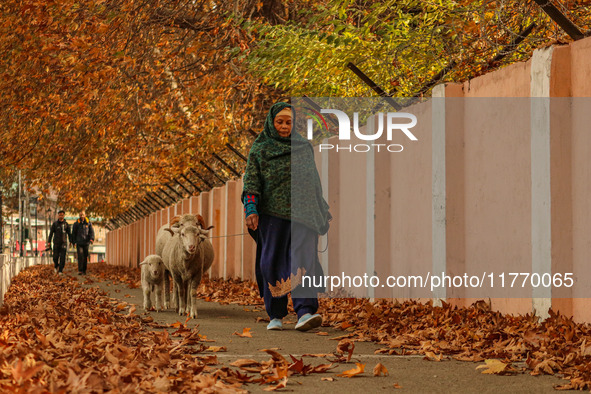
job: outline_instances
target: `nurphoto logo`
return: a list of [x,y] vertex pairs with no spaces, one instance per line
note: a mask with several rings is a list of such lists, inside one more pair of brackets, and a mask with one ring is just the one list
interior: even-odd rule
[[[366,130],[367,134],[362,131],[359,124],[359,112],[353,112],[353,127],[351,127],[351,121],[348,115],[343,111],[335,109],[321,109],[319,114],[315,110],[316,116],[307,119],[307,139],[312,141],[314,133],[314,120],[317,124],[326,126],[326,122],[321,114],[331,114],[335,115],[338,122],[338,137],[339,141],[350,141],[353,133],[355,138],[364,141],[377,141],[385,132],[387,141],[392,141],[393,137],[395,133],[402,132],[410,141],[418,141],[417,137],[409,130],[417,125],[417,117],[411,113],[401,112],[388,112],[385,117],[383,113],[378,113],[368,119]],[[390,152],[402,152],[403,146],[399,144],[388,144],[365,143],[361,144],[340,145],[326,144],[319,144],[319,152],[335,149],[336,151],[361,152],[367,152],[373,149],[379,152],[381,148]],[[384,118],[386,123],[384,128]],[[318,118],[322,119],[321,123]]]

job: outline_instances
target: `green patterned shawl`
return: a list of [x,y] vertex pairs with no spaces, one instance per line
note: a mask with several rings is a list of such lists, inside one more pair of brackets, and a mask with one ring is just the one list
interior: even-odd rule
[[294,130],[290,137],[281,137],[275,128],[273,122],[276,115],[283,109],[291,106],[286,103],[276,103],[270,109],[266,119],[263,132],[259,135],[251,147],[245,172],[243,194],[253,194],[259,197],[257,208],[259,213],[296,221],[301,223],[321,234],[325,234],[328,229],[328,205],[322,196],[322,190],[319,177],[314,160],[312,145]]

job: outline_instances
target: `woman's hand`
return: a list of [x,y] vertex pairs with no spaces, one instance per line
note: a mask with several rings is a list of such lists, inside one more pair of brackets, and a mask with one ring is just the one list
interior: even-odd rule
[[258,226],[259,219],[259,215],[257,214],[250,214],[246,219],[246,224],[247,228],[253,230],[257,230]]

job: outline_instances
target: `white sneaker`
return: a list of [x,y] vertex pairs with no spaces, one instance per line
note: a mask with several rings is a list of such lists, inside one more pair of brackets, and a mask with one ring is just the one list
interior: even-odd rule
[[317,314],[312,315],[308,313],[301,317],[295,327],[296,330],[303,331],[307,331],[311,329],[319,327],[322,323],[322,319],[321,315]]
[[274,320],[273,318],[267,326],[267,330],[282,330],[283,328],[281,319],[275,318]]

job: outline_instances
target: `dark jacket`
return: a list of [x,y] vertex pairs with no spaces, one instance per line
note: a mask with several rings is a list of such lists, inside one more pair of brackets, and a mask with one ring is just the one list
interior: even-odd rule
[[72,242],[78,245],[88,245],[92,241],[94,241],[94,231],[92,225],[86,217],[83,222],[79,219],[74,223],[72,231]]
[[49,235],[48,239],[48,243],[51,244],[53,238],[54,245],[67,245],[69,239],[71,239],[71,234],[70,225],[64,220],[61,222],[58,220],[52,224]]

